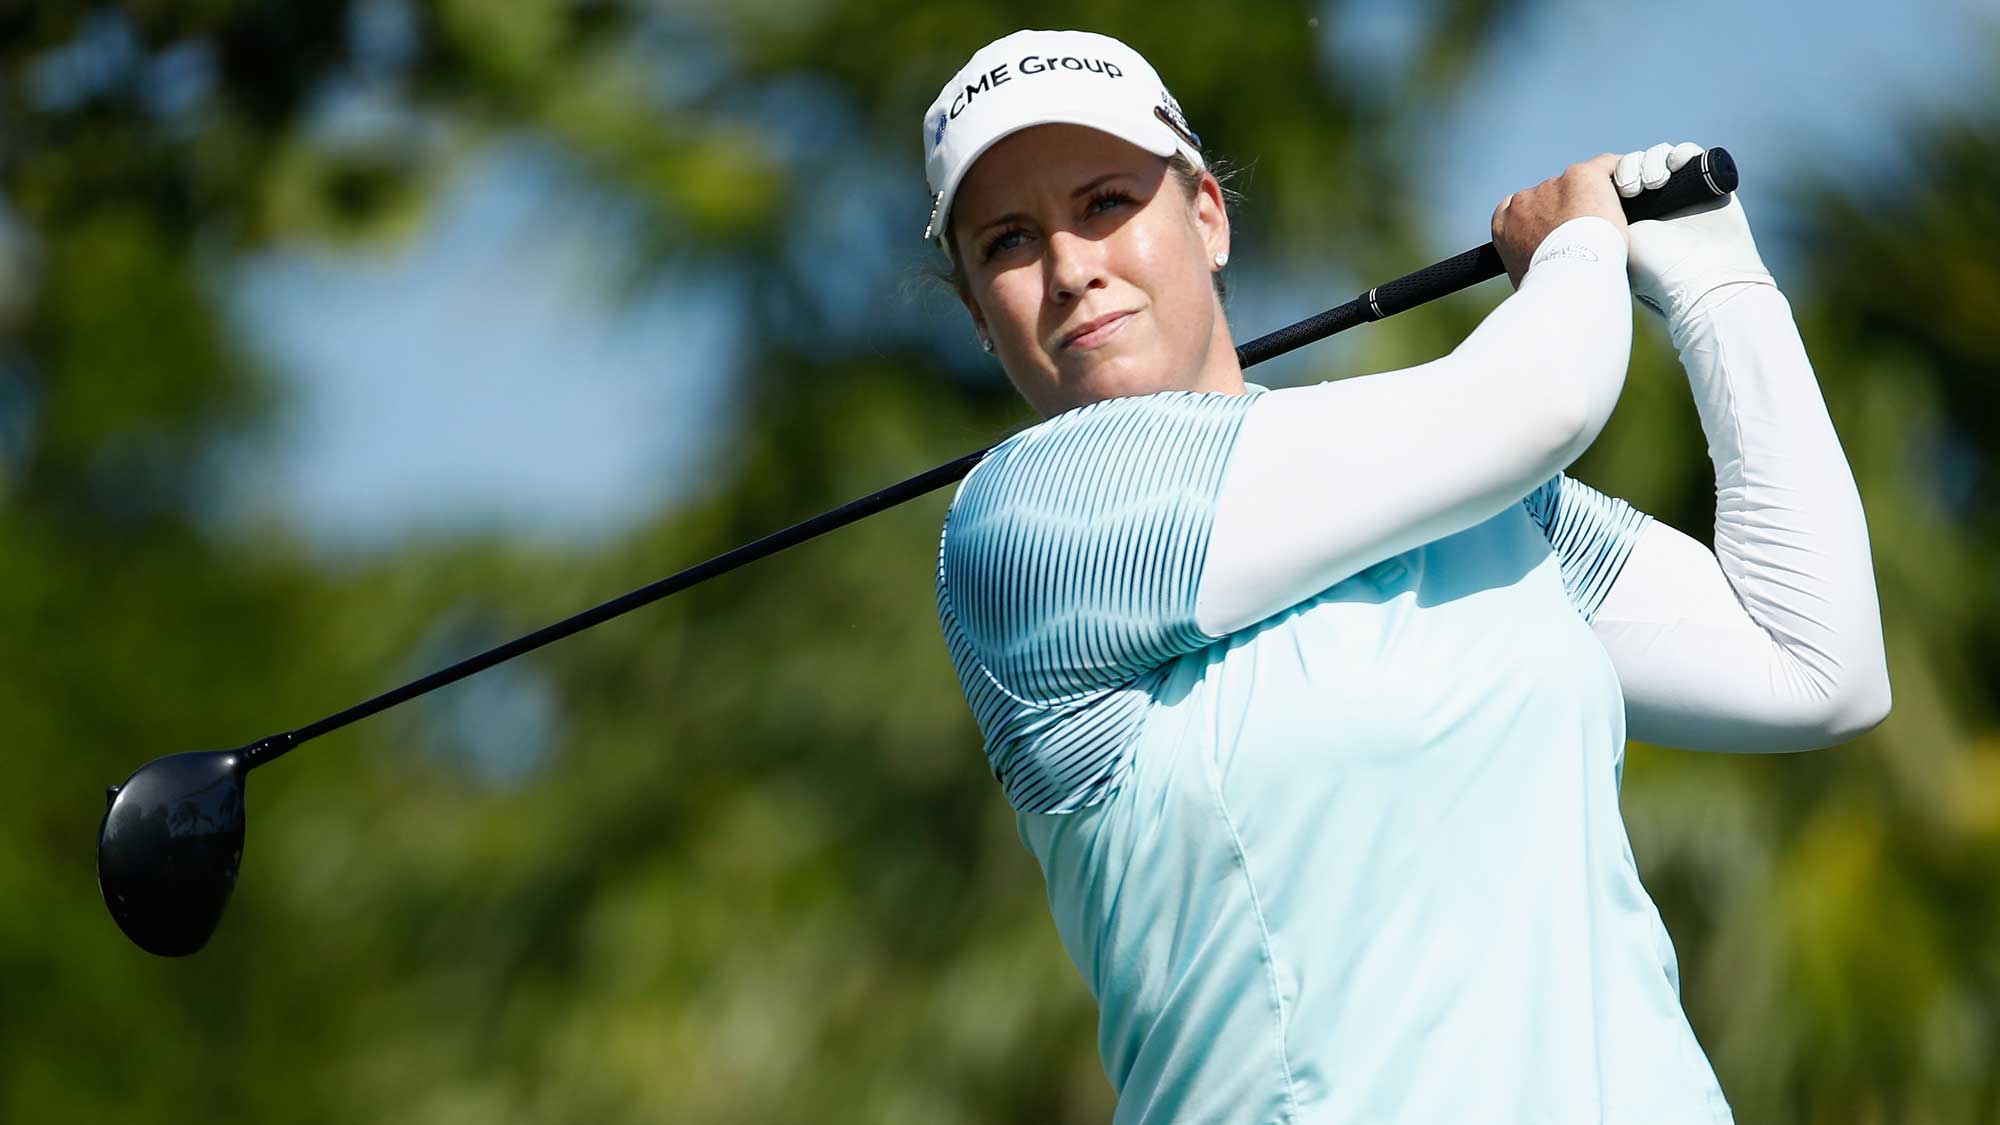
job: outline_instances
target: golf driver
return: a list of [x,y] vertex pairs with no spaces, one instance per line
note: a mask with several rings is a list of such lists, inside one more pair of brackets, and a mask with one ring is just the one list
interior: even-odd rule
[[[188,752],[152,760],[108,792],[108,806],[99,832],[97,873],[101,891],[115,922],[141,949],[163,956],[184,956],[200,950],[216,929],[240,871],[246,828],[244,779],[248,772],[287,753],[301,743],[754,561],[964,478],[992,447],[987,447],[743,546],[309,724],[229,750]],[[1238,347],[1239,362],[1245,368],[1362,323],[1378,320],[1505,273],[1497,250],[1490,242],[1368,291],[1353,300]],[[1650,219],[1729,194],[1737,188],[1737,168],[1726,150],[1715,147],[1676,171],[1665,185],[1621,202],[1629,222]]]

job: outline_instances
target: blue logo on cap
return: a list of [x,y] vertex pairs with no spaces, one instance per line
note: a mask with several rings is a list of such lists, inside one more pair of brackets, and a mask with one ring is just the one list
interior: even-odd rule
[[941,110],[932,142],[933,147],[940,144],[949,120],[949,113]]

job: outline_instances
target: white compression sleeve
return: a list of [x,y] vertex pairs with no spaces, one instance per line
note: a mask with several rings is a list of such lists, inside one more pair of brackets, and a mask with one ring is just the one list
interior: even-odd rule
[[1805,750],[1842,741],[1878,722],[1889,707],[1889,685],[1863,508],[1785,298],[1769,283],[1741,283],[1711,292],[1672,330],[1710,447],[1717,484],[1714,552],[1657,521],[1646,530],[1594,618],[1593,627],[1615,663],[1624,690],[1630,734],[1643,741],[1692,749],[1735,751]]
[[1580,454],[1600,431],[1619,396],[1629,358],[1632,319],[1624,236],[1607,219],[1585,216],[1561,224],[1541,242],[1520,287],[1448,356],[1408,369],[1265,393],[1248,409],[1223,479],[1196,605],[1196,624],[1210,636],[1222,636],[1282,611],[1378,561],[1479,523],[1526,496]]

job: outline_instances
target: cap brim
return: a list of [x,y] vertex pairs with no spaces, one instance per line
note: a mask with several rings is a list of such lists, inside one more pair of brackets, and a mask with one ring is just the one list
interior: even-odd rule
[[[932,238],[942,248],[948,248],[951,212],[957,189],[971,169],[985,153],[1002,140],[1025,129],[1048,124],[1070,124],[1096,129],[1165,159],[1189,147],[1163,121],[1142,122],[1140,131],[1147,135],[1145,140],[1134,139],[1125,129],[1126,122],[1110,123],[1103,118],[1081,113],[1057,113],[1031,117],[984,141],[960,164],[957,172],[945,182],[935,209],[937,227]],[[1195,162],[1200,163],[1200,153],[1189,149]]]

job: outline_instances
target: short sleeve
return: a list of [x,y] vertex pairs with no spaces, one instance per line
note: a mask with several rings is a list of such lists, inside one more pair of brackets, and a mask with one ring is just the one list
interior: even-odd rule
[[1532,521],[1541,529],[1556,556],[1566,595],[1587,622],[1592,619],[1621,571],[1639,537],[1652,518],[1626,502],[1600,492],[1559,473],[1526,498],[1524,504]]
[[1001,443],[968,476],[950,508],[940,546],[937,593],[941,625],[965,694],[985,737],[988,759],[1014,807],[1024,812],[1070,812],[1102,801],[1121,779],[1160,678],[1172,660],[1214,642],[1195,623],[1196,598],[1223,472],[1252,395],[1169,392],[1104,400],[1056,416]]

